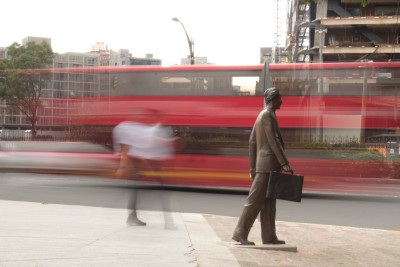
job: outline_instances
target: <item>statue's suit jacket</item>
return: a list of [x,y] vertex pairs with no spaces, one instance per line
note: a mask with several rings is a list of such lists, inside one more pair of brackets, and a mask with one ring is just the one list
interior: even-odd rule
[[288,160],[284,152],[284,144],[277,119],[276,120],[275,112],[267,108],[261,111],[256,120],[250,136],[249,143],[250,172],[263,173],[267,173],[271,171],[280,171],[283,165],[289,164]]

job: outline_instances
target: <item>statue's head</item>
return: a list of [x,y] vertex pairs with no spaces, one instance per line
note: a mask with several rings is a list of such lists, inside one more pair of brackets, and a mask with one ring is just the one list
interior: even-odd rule
[[281,97],[279,90],[280,89],[274,88],[276,87],[272,87],[267,89],[266,89],[264,93],[264,97],[265,101],[266,104],[270,103],[274,98]]

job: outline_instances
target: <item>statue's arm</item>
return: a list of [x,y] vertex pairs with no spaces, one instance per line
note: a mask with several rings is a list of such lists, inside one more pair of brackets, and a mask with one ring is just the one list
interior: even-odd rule
[[263,118],[263,125],[269,145],[271,149],[275,155],[281,166],[288,165],[289,165],[289,162],[284,152],[283,146],[277,137],[279,135],[278,133],[278,129],[275,127],[279,127],[275,119],[273,118],[271,113],[267,112],[266,112]]
[[253,129],[250,136],[249,143],[249,152],[250,170],[250,176],[253,180],[254,179],[256,171],[257,152],[257,146],[256,141],[255,130],[253,127]]

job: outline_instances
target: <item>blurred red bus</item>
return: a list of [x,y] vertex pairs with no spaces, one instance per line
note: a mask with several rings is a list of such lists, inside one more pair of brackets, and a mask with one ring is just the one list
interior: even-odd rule
[[[399,94],[400,62],[352,62],[348,63],[334,63],[278,64],[247,66],[224,66],[204,65],[163,67],[153,66],[108,67],[77,69],[55,69],[54,72],[94,74],[99,87],[99,94],[89,97],[71,99],[74,111],[70,123],[82,131],[89,131],[93,135],[111,137],[111,128],[131,115],[133,110],[140,108],[157,109],[162,115],[163,124],[173,127],[176,134],[185,141],[185,146],[178,151],[174,161],[166,163],[160,176],[165,183],[182,185],[209,186],[247,187],[251,182],[248,177],[249,166],[247,156],[248,138],[256,116],[263,107],[263,91],[272,86],[279,88],[283,97],[282,109],[277,112],[289,158],[295,172],[305,176],[305,189],[337,179],[376,178],[384,179],[397,178],[400,172],[399,147],[400,123],[399,119],[400,105]],[[155,173],[147,172],[149,177]]]

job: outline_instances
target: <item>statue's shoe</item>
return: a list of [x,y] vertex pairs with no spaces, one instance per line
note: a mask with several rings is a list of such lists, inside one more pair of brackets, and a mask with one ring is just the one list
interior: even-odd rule
[[285,244],[285,241],[284,240],[274,239],[272,240],[267,242],[263,242],[263,244]]

